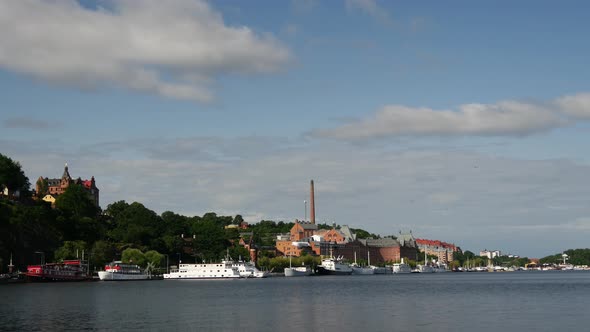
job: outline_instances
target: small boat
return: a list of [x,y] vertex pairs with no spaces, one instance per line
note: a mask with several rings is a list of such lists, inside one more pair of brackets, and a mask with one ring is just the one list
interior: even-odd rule
[[117,281],[140,280],[145,280],[149,279],[150,275],[146,271],[141,269],[138,265],[126,264],[122,263],[122,261],[115,261],[105,266],[105,270],[98,272],[99,279],[102,281]]
[[416,271],[416,272],[421,273],[433,273],[435,272],[432,266],[428,265],[418,265]]
[[428,264],[427,259],[427,254],[425,251],[424,254],[425,256],[424,265],[417,265],[417,267],[415,271],[419,273],[434,273],[434,269],[432,266]]
[[402,258],[400,263],[394,263],[392,267],[393,273],[397,274],[401,274],[410,273],[412,272],[410,265],[409,265],[404,262],[404,258]]
[[[370,267],[362,267],[357,264],[356,256],[356,252],[354,252],[354,255],[355,261],[351,266],[352,270],[352,274],[359,275],[373,275],[375,271]],[[370,263],[370,259],[369,257],[369,261]]]
[[87,272],[87,265],[82,263],[82,261],[77,259],[78,260],[64,260],[63,262],[55,263],[50,263],[38,265],[29,265],[25,274],[26,278],[30,281],[78,281],[91,280],[91,278]]
[[293,267],[292,268],[291,261],[291,256],[289,256],[289,267],[284,269],[284,273],[285,277],[291,277],[308,276],[312,274],[312,270],[309,266]]

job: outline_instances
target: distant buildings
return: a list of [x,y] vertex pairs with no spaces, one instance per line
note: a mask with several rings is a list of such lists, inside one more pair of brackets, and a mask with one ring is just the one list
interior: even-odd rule
[[450,262],[454,260],[454,252],[459,251],[459,248],[453,244],[444,242],[437,240],[419,239],[415,239],[420,252],[424,252],[428,255],[436,256],[438,261],[446,263]]
[[80,185],[87,190],[92,200],[96,206],[99,206],[99,190],[96,185],[93,175],[90,180],[83,180],[79,177],[75,180],[70,176],[67,163],[65,165],[63,174],[61,178],[55,178],[39,177],[36,183],[36,192],[38,197],[47,202],[49,202],[53,205],[57,197],[65,192],[68,187],[73,184]]
[[416,260],[417,250],[416,243],[411,234],[400,234],[398,239],[391,238],[373,239],[357,239],[356,236],[347,225],[337,228],[319,230],[315,224],[303,222],[296,220],[295,224],[292,228],[289,235],[281,234],[277,236],[276,245],[277,254],[287,256],[300,256],[305,252],[312,255],[337,256],[341,256],[350,261],[354,261],[355,253],[358,259],[366,260],[370,259],[371,263],[392,262],[400,261],[402,257],[408,259]]
[[501,253],[501,251],[499,250],[490,251],[486,249],[482,250],[484,251],[480,251],[479,256],[486,257],[490,259],[502,256]]

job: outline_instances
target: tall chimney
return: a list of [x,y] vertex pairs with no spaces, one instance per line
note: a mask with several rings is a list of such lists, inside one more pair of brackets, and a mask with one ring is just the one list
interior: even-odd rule
[[315,224],[315,208],[314,189],[314,184],[313,180],[311,180],[310,187],[310,220],[312,224]]

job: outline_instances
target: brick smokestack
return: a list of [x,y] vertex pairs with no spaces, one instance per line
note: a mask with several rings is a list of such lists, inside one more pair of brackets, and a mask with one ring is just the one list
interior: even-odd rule
[[315,224],[315,207],[314,188],[314,184],[313,180],[311,180],[310,187],[310,220],[312,224]]

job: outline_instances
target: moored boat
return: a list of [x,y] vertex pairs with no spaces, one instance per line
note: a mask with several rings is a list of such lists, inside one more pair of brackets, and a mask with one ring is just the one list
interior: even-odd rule
[[312,268],[308,266],[292,267],[291,262],[292,259],[290,255],[289,258],[289,267],[284,269],[284,273],[285,277],[293,277],[308,276],[312,274]]
[[416,271],[420,273],[433,273],[435,272],[433,267],[429,265],[418,265]]
[[172,270],[168,273],[163,275],[164,279],[215,279],[240,278],[241,276],[238,267],[234,266],[232,261],[224,260],[220,263],[202,264],[179,264],[178,268]]
[[364,267],[352,265],[351,267],[352,269],[352,274],[359,275],[371,275],[375,274],[375,270],[370,267]]
[[141,280],[146,280],[149,278],[149,274],[144,270],[141,269],[138,265],[126,264],[122,263],[122,261],[115,261],[105,266],[105,270],[98,272],[99,279],[103,281],[118,281]]
[[251,262],[245,262],[240,260],[236,262],[232,262],[232,267],[233,267],[237,268],[241,277],[246,278],[264,278],[268,277],[269,273],[265,271],[261,271]]
[[412,272],[411,266],[405,263],[403,258],[402,258],[400,263],[394,263],[392,267],[393,273],[397,274],[401,274],[410,273]]
[[[356,256],[356,252],[354,252],[354,256],[355,262],[350,266],[352,269],[352,274],[359,275],[373,275],[375,270],[371,268],[367,266],[368,267],[362,267],[357,264]],[[370,261],[370,257],[368,261],[369,263]]]
[[336,258],[332,257],[323,259],[321,265],[318,266],[317,269],[318,274],[323,275],[348,275],[352,274],[352,269],[350,265],[343,262],[341,257]]
[[374,274],[392,274],[392,268],[389,266],[378,266],[370,265],[369,267],[374,270]]
[[26,278],[30,281],[79,281],[88,280],[92,279],[87,275],[87,265],[83,264],[81,260],[64,260],[63,262],[38,265],[29,265],[25,274]]

